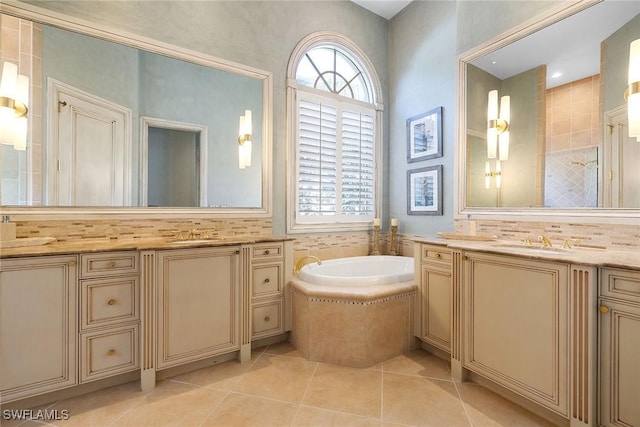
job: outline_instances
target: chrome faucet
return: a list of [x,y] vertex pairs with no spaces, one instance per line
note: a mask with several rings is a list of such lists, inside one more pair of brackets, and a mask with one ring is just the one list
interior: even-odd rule
[[300,270],[307,264],[311,262],[315,262],[319,265],[321,265],[322,261],[318,258],[314,256],[305,256],[300,259],[297,262],[295,266],[293,271],[294,275],[295,275],[299,274]]
[[540,235],[537,240],[541,242],[543,247],[550,248],[554,246],[552,244],[548,237],[544,235]]

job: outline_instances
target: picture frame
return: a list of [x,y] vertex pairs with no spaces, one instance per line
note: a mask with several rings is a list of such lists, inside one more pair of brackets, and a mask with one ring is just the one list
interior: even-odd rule
[[407,171],[407,215],[443,215],[442,173],[443,169],[443,165],[436,165]]
[[407,139],[407,161],[410,163],[443,156],[442,125],[442,113],[443,107],[440,106],[425,113],[411,117],[406,121]]

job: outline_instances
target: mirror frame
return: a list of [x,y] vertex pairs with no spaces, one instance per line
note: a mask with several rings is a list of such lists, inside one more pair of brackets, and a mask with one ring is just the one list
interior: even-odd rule
[[467,207],[466,202],[466,139],[467,134],[466,113],[466,82],[467,78],[466,65],[476,59],[493,51],[501,48],[598,3],[602,0],[580,0],[569,5],[563,4],[553,7],[544,13],[535,17],[488,41],[458,55],[458,117],[457,140],[455,156],[455,188],[458,189],[454,209],[456,219],[474,219],[547,222],[559,222],[586,221],[593,223],[639,224],[640,220],[640,209],[624,208],[504,208]]
[[113,207],[31,206],[1,206],[0,210],[3,215],[9,215],[18,220],[78,219],[106,219],[116,217],[120,219],[153,218],[233,218],[240,217],[266,218],[272,216],[272,133],[273,73],[195,51],[117,29],[20,2],[3,0],[0,4],[0,13],[5,14],[112,42],[208,67],[215,69],[261,80],[263,101],[262,124],[262,195],[261,206],[254,208],[210,208],[206,207],[186,208],[123,206]]

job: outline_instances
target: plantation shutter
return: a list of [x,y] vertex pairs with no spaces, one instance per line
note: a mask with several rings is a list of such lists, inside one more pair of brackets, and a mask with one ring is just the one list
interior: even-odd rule
[[375,139],[375,111],[328,98],[300,94],[298,105],[298,137],[297,154],[298,158],[297,179],[297,217],[300,222],[349,222],[370,220],[374,215],[375,159],[374,143]]

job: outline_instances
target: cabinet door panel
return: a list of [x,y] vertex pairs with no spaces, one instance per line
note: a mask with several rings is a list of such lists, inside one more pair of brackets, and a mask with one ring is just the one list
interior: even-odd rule
[[77,285],[76,256],[69,257],[46,257],[26,259],[3,260],[0,276],[0,319],[1,341],[0,380],[3,402],[26,396],[47,392],[75,384],[77,379],[76,370],[77,329],[76,316],[76,291]]
[[600,354],[600,379],[601,426],[640,426],[640,406],[638,402],[640,394],[640,307],[618,303],[608,300],[602,300],[602,305],[608,307],[609,311],[600,315],[600,329],[601,333]]
[[162,368],[208,357],[239,349],[239,265],[237,248],[201,249],[159,252],[158,301],[159,330],[158,343],[158,366]]
[[472,254],[465,265],[465,338],[464,363],[466,367],[562,414],[567,415],[567,388],[568,378],[566,362],[568,355],[568,265]]
[[446,271],[440,271],[427,267],[423,267],[422,278],[422,337],[425,341],[446,351],[450,351],[451,321],[451,299],[450,295],[451,289],[451,273]]

